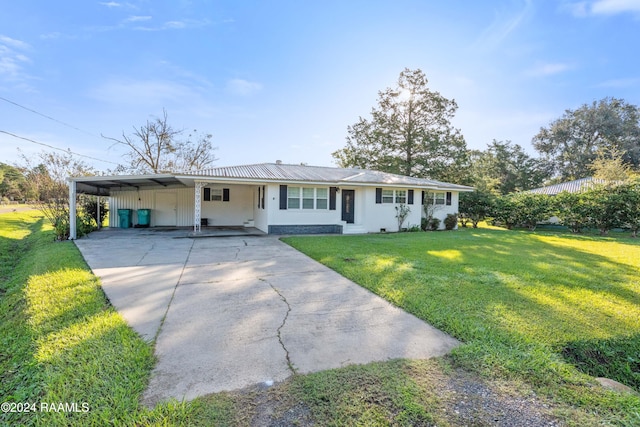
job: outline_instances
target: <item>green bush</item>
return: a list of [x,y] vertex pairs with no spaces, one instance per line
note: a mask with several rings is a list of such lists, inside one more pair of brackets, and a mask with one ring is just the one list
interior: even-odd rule
[[434,231],[438,230],[440,226],[441,220],[437,218],[431,218],[428,223],[428,229]]
[[457,219],[457,214],[447,214],[446,218],[444,220],[445,229],[448,230],[452,230],[456,227],[458,218]]

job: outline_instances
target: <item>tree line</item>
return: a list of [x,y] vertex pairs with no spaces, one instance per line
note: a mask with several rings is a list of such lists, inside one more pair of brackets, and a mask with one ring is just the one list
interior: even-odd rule
[[456,102],[429,88],[427,78],[421,70],[406,69],[401,72],[396,86],[379,92],[377,105],[371,109],[370,117],[360,117],[354,125],[348,127],[345,147],[331,153],[340,167],[358,167],[473,186],[478,190],[500,195],[537,188],[543,185],[593,176],[593,163],[600,159],[608,160],[618,153],[625,164],[637,171],[640,166],[640,108],[617,98],[607,98],[584,105],[575,110],[566,110],[562,116],[541,129],[531,140],[538,157],[530,156],[521,146],[510,141],[492,140],[485,150],[469,150],[462,133],[450,123],[458,107]]
[[540,223],[548,222],[553,219],[573,232],[578,233],[586,229],[595,229],[605,236],[611,229],[622,228],[628,229],[636,238],[640,227],[640,178],[636,176],[623,181],[612,181],[590,185],[578,192],[562,192],[556,195],[551,195],[528,192],[520,192],[497,196],[490,193],[479,191],[462,194],[460,198],[459,211],[460,224],[464,227],[471,225],[476,228],[479,222],[490,218],[493,224],[510,229],[517,226],[526,227],[533,232]]

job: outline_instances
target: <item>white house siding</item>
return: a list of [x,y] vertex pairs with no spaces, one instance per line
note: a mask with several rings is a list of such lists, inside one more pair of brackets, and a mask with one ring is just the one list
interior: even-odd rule
[[[393,232],[398,231],[398,224],[396,216],[397,212],[395,208],[401,204],[393,203],[376,203],[376,187],[369,187],[367,188],[361,188],[356,197],[360,194],[360,198],[364,192],[364,204],[366,208],[363,225],[367,232],[379,232],[383,229],[389,232]],[[405,204],[410,210],[409,214],[404,222],[403,227],[407,228],[416,225],[420,226],[422,208],[421,203],[421,190],[414,189],[414,204]],[[387,188],[386,186],[385,190],[403,190],[408,192],[409,188]]]
[[209,184],[207,187],[213,191],[215,189],[220,190],[229,189],[229,201],[207,201],[203,200],[201,206],[201,218],[207,218],[209,226],[242,226],[244,223],[254,219],[254,207],[257,197],[254,197],[254,191],[257,191],[257,187],[248,185],[214,184]]
[[145,190],[112,192],[109,202],[110,209],[109,214],[109,227],[120,227],[118,213],[119,209],[132,209],[132,222],[134,225],[138,223],[137,214],[137,209],[151,209],[150,226],[157,226],[156,216],[153,211],[158,209],[156,202],[158,192],[174,194],[176,198],[176,203],[175,224],[164,224],[164,225],[187,226],[193,226],[194,216],[194,188],[179,189]]
[[452,192],[451,205],[438,205],[433,213],[433,217],[440,219],[441,223],[440,224],[440,229],[445,229],[444,220],[448,214],[458,214],[459,202],[459,192]]
[[[274,226],[295,225],[342,225],[341,218],[341,211],[340,194],[337,195],[336,206],[336,210],[324,209],[280,209],[279,193],[280,189],[280,185],[273,184],[268,186],[267,193],[269,201],[266,204],[266,210],[269,216],[268,225]],[[329,192],[329,186],[302,184],[289,183],[287,187],[324,188]]]
[[[270,188],[274,186],[262,185],[253,187],[254,207],[253,216],[254,222],[254,226],[264,232],[268,232],[268,210],[270,205],[272,205],[271,198],[274,193]],[[258,204],[260,203],[259,197],[264,199],[264,206]],[[263,188],[265,193],[263,198]]]

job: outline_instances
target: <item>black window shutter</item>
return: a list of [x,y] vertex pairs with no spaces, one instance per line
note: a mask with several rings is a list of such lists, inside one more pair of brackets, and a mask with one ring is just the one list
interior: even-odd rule
[[206,201],[210,201],[211,199],[211,189],[205,187],[204,190],[204,195],[203,200]]
[[446,192],[446,205],[451,205],[452,203],[452,192]]
[[266,188],[263,184],[262,188],[262,192],[261,207],[263,210],[265,207],[265,196]]
[[376,188],[376,204],[381,204],[382,202],[382,188]]
[[329,209],[332,210],[336,210],[336,199],[337,187],[330,187],[329,192],[329,197],[330,195],[329,202]]
[[280,207],[279,205],[280,210],[286,210],[287,208],[287,185],[280,185]]
[[223,191],[223,201],[226,202],[230,201],[230,189],[226,188],[224,188]]
[[409,191],[408,189],[408,201],[407,203],[411,205],[414,204],[414,190],[410,189]]
[[259,185],[258,190],[258,194],[257,207],[260,208],[261,208],[261,188]]
[[423,190],[422,193],[422,201],[423,205],[428,203],[426,201],[425,199],[426,195],[426,191]]

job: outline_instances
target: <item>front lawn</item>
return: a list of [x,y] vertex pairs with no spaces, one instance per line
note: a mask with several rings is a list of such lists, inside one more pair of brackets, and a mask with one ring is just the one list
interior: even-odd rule
[[606,238],[553,233],[535,233],[489,229],[462,229],[454,232],[386,234],[358,236],[296,237],[283,239],[289,244],[397,305],[463,341],[466,345],[454,350],[453,357],[457,365],[486,377],[522,381],[549,398],[583,408],[603,420],[640,425],[640,397],[606,392],[594,383],[592,375],[612,378],[640,391],[640,242],[623,236]]
[[[73,242],[55,242],[53,233],[38,211],[0,213],[0,395],[2,403],[38,403],[36,412],[0,412],[0,425],[87,426],[116,425],[157,426],[190,425],[295,425],[448,426],[491,425],[501,422],[524,425],[544,425],[557,418],[569,425],[640,424],[640,398],[604,392],[573,367],[579,365],[585,372],[603,366],[616,367],[606,374],[632,385],[637,373],[638,337],[638,281],[639,245],[633,240],[482,230],[411,234],[291,238],[287,240],[390,300],[467,342],[450,357],[427,360],[394,360],[294,376],[280,384],[206,396],[187,402],[167,402],[149,410],[139,402],[153,367],[153,344],[142,340],[112,307]],[[69,404],[63,411],[51,405]]]

